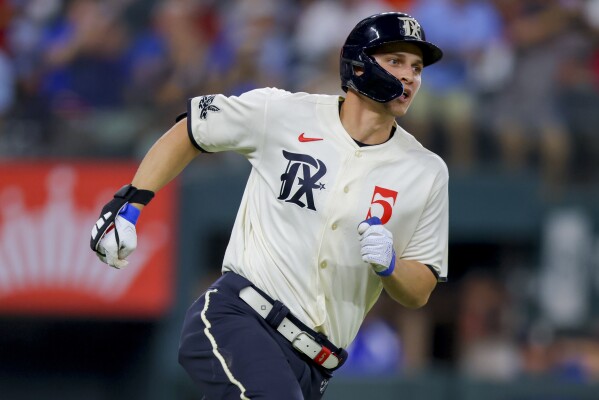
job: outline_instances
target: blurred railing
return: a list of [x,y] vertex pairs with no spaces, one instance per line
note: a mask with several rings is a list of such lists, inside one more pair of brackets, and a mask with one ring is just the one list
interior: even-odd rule
[[522,379],[511,382],[502,383],[479,381],[457,376],[451,373],[426,374],[412,378],[401,378],[379,379],[371,378],[349,379],[345,378],[335,379],[330,383],[325,399],[330,400],[348,400],[369,399],[383,400],[406,399],[431,400],[577,400],[596,400],[598,396],[599,385],[590,385],[556,382],[548,378],[536,379]]
[[[323,399],[328,400],[477,400],[594,400],[598,399],[599,384],[579,384],[563,382],[557,382],[547,377],[531,379],[522,379],[506,382],[493,382],[469,379],[451,372],[430,372],[411,377],[373,378],[333,378],[327,388]],[[188,400],[199,400],[202,396],[189,384],[185,383],[181,387],[180,398]]]

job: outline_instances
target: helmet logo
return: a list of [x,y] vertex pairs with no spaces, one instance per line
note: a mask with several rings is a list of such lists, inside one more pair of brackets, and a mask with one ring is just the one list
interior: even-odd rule
[[408,17],[399,17],[403,25],[400,29],[403,31],[403,35],[415,38],[415,39],[422,40],[421,29],[420,25],[414,18]]

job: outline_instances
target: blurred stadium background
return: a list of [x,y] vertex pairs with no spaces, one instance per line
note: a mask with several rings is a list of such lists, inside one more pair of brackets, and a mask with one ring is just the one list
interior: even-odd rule
[[140,158],[186,107],[187,97],[211,93],[238,94],[256,87],[274,86],[294,91],[340,93],[337,68],[340,44],[357,21],[378,11],[402,10],[421,20],[429,39],[445,50],[444,61],[425,70],[422,89],[410,113],[399,122],[447,161],[450,171],[450,282],[439,285],[427,307],[412,312],[395,306],[384,296],[372,312],[351,349],[350,363],[331,381],[326,399],[519,400],[599,399],[599,0],[163,0],[0,0],[0,398],[8,400],[42,399],[200,399],[176,361],[179,330],[185,310],[217,273],[249,166],[234,154],[201,155],[145,212],[140,225],[140,246],[126,271],[113,271],[99,263],[87,249],[89,231],[100,207],[113,192],[130,179]]

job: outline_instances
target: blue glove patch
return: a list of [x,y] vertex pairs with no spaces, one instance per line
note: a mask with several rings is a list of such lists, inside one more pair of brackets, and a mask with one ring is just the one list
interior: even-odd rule
[[127,203],[122,209],[119,213],[118,215],[135,225],[140,215],[140,211],[137,207],[130,205],[132,204]]
[[379,217],[373,216],[375,217],[371,217],[363,221],[364,222],[368,223],[370,225],[382,225],[382,222]]
[[376,274],[380,276],[385,277],[389,276],[393,273],[395,266],[396,255],[394,250],[393,249],[393,253],[390,265],[389,265],[388,269],[385,270],[381,272],[377,272],[375,271]]

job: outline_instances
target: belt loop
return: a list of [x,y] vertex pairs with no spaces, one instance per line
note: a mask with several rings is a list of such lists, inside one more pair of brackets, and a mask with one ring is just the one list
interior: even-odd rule
[[275,300],[273,306],[273,307],[265,319],[267,323],[271,326],[276,329],[280,324],[285,317],[289,314],[289,310],[281,301]]

